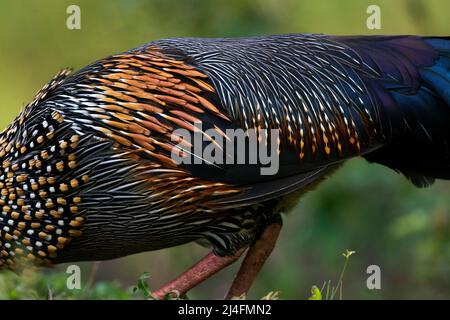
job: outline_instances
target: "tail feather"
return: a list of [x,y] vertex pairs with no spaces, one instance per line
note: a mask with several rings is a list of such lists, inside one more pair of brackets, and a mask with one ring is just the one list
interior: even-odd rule
[[430,45],[438,51],[440,55],[439,58],[434,65],[430,68],[425,68],[420,70],[420,74],[424,82],[442,98],[445,102],[447,106],[450,106],[450,38],[441,39],[437,38],[432,38],[427,41]]
[[[384,111],[386,115],[385,121],[395,129],[387,145],[365,156],[367,160],[385,165],[404,174],[416,185],[422,187],[429,185],[437,178],[442,179],[450,179],[450,37],[433,37],[427,38],[413,37],[397,38],[388,37],[375,46],[383,48],[384,52],[373,50],[376,57],[371,60],[382,74],[377,84],[381,81],[382,90],[378,94],[380,101],[393,101],[393,106],[384,106]],[[414,55],[414,47],[418,48]],[[390,62],[382,61],[390,58]],[[371,55],[370,50],[365,53]]]

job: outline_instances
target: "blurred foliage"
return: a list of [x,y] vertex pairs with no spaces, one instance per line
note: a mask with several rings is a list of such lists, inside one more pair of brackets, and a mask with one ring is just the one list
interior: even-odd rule
[[7,299],[11,300],[22,299],[28,300],[32,299],[45,300],[57,300],[66,299],[70,300],[77,299],[90,299],[94,300],[103,299],[107,300],[112,299],[132,299],[136,298],[131,289],[132,288],[124,289],[122,285],[116,281],[101,281],[91,284],[87,282],[83,284],[82,289],[68,290],[66,284],[68,275],[63,272],[58,272],[44,273],[33,270],[26,272],[20,276],[9,271],[5,271],[0,277],[0,299]]
[[[246,0],[190,1],[160,0],[84,1],[52,0],[31,1],[1,0],[0,5],[0,86],[1,90],[0,127],[6,126],[40,87],[62,68],[69,67],[76,69],[104,56],[129,49],[157,38],[187,36],[219,37],[287,33],[378,34],[403,34],[448,35],[450,4],[449,0],[348,0],[304,0]],[[416,189],[401,176],[377,165],[370,165],[361,160],[352,160],[334,176],[326,181],[316,190],[307,194],[295,209],[285,219],[285,226],[277,247],[250,293],[250,297],[261,297],[271,290],[281,290],[283,299],[305,299],[310,296],[310,285],[332,277],[343,261],[336,254],[349,247],[357,251],[347,271],[345,286],[345,299],[412,298],[450,298],[450,183],[439,182],[427,189]],[[132,288],[144,271],[150,271],[151,288],[155,288],[182,271],[205,253],[205,249],[193,244],[176,248],[141,254],[100,264],[93,281],[85,280],[82,291],[65,290],[65,266],[19,277],[9,272],[0,274],[0,298],[48,298],[50,288],[53,298],[113,298],[124,299],[133,298]],[[200,286],[190,294],[191,298],[217,298],[223,295],[236,269],[235,265]],[[382,273],[382,290],[367,290],[366,285],[366,267],[372,264],[380,265]],[[382,30],[366,29],[366,9],[369,4],[380,4],[382,15]],[[66,9],[72,3],[81,7],[82,30],[68,30],[65,25],[67,16]],[[83,277],[90,277],[92,264],[81,263]]]

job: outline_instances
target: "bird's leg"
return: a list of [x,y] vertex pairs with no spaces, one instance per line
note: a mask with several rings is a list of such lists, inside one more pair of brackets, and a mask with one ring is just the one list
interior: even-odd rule
[[271,224],[264,230],[259,239],[254,242],[250,247],[232,284],[226,296],[226,299],[230,299],[234,297],[239,297],[242,295],[247,293],[256,277],[267,259],[270,255],[274,248],[282,226],[280,222],[276,222]]
[[207,255],[189,269],[173,280],[158,290],[151,293],[154,299],[164,299],[167,295],[172,293],[179,297],[185,295],[190,290],[211,276],[223,269],[237,260],[247,248],[242,248],[233,255],[220,257],[212,252]]

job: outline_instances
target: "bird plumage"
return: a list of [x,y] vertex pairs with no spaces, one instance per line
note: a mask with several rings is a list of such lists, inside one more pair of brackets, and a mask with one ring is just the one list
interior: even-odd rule
[[[148,250],[154,250],[193,241],[209,240],[218,255],[232,254],[256,239],[265,226],[279,218],[284,197],[303,191],[329,174],[351,157],[362,156],[402,172],[417,185],[426,185],[436,178],[450,179],[448,142],[450,134],[447,124],[450,119],[449,91],[450,43],[449,38],[426,38],[410,36],[342,37],[315,35],[285,35],[264,37],[229,39],[171,39],[155,41],[133,50],[100,60],[71,75],[64,71],[48,84],[2,134],[0,141],[1,172],[0,263],[13,267],[20,257],[46,262],[108,259]],[[227,139],[227,129],[277,129],[280,133],[279,140],[269,140],[267,144],[276,144],[280,163],[278,173],[267,176],[258,174],[262,164],[178,164],[171,158],[173,153],[188,156],[180,146],[185,142],[173,140],[173,132],[179,128],[202,135],[205,142],[214,143],[214,139],[205,132],[211,130]],[[203,124],[200,133],[195,123]]]

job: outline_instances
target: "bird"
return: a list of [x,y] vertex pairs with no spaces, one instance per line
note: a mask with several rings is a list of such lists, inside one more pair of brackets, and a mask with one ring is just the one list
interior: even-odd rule
[[[243,256],[242,263],[225,297],[245,296],[273,249],[282,227],[282,214],[288,212],[302,196],[336,172],[349,158],[362,157],[371,163],[378,163],[401,174],[418,187],[430,186],[436,179],[450,180],[450,37],[402,35],[376,36],[338,36],[318,34],[287,34],[236,38],[173,38],[153,41],[131,50],[101,59],[75,72],[64,68],[43,88],[0,135],[0,207],[0,268],[18,270],[24,265],[50,266],[61,263],[113,259],[141,252],[168,248],[195,241],[210,248],[210,252],[186,271],[153,293],[155,300],[175,294],[182,295]],[[236,161],[241,154],[251,155],[255,148],[269,148],[277,163],[275,172],[263,174],[267,161]],[[246,139],[240,146],[230,135],[235,132],[244,132]],[[214,149],[212,160],[206,156],[206,148]],[[200,143],[195,144],[189,137],[200,136]],[[257,139],[250,142],[252,129]],[[233,156],[229,146],[238,148]]]

